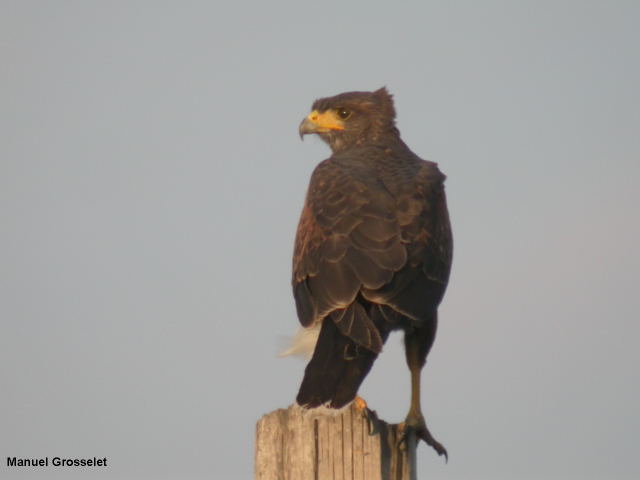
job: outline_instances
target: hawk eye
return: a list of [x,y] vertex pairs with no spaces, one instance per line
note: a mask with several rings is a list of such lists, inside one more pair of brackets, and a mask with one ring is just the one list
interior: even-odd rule
[[338,115],[342,120],[346,119],[351,115],[351,111],[343,107],[340,107],[336,109],[337,116]]

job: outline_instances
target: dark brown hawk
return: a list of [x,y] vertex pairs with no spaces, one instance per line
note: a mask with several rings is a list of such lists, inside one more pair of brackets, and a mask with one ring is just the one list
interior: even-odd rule
[[435,337],[437,325],[437,311],[448,282],[452,258],[452,238],[443,183],[445,178],[435,163],[423,160],[413,153],[401,139],[395,124],[395,113],[392,96],[383,88],[373,92],[351,92],[317,100],[299,128],[300,135],[317,134],[332,148],[332,156],[320,163],[313,172],[297,232],[293,262],[293,290],[299,319],[302,326],[319,332],[311,360],[307,366],[297,398],[298,404],[310,408],[323,405],[339,409],[352,401],[392,329],[402,329],[405,334],[406,359],[411,372],[412,387],[411,406],[405,421],[405,432],[412,430],[442,455],[447,450],[429,434],[420,406],[420,373]]

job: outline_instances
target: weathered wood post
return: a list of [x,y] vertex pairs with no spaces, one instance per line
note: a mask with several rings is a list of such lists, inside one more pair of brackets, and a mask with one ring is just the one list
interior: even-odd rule
[[400,434],[398,425],[392,425],[380,420],[373,414],[365,415],[364,411],[352,405],[336,413],[329,413],[325,410],[306,410],[294,405],[286,409],[279,409],[263,416],[256,424],[255,480],[412,480],[416,478],[415,461],[415,439],[410,437],[406,444],[398,445]]

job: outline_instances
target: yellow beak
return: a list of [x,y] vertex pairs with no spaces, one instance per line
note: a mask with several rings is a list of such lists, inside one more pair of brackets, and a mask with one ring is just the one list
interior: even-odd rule
[[328,110],[321,113],[314,109],[308,116],[304,118],[299,127],[299,134],[302,139],[304,134],[321,133],[325,133],[332,130],[344,130],[344,124],[340,118],[339,118],[334,110]]

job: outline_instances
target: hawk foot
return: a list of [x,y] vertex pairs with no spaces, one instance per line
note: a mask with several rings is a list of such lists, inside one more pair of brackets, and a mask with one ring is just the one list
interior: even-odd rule
[[398,445],[405,444],[405,447],[408,446],[409,435],[414,434],[416,439],[416,447],[419,440],[423,440],[437,452],[439,456],[445,456],[445,462],[448,462],[448,454],[446,448],[432,436],[427,427],[423,415],[412,415],[410,414],[400,426],[402,433],[398,441]]
[[369,409],[365,400],[361,396],[356,396],[353,403],[356,410],[364,417],[367,422],[368,428],[368,435],[374,435],[380,432],[380,421],[376,411]]

